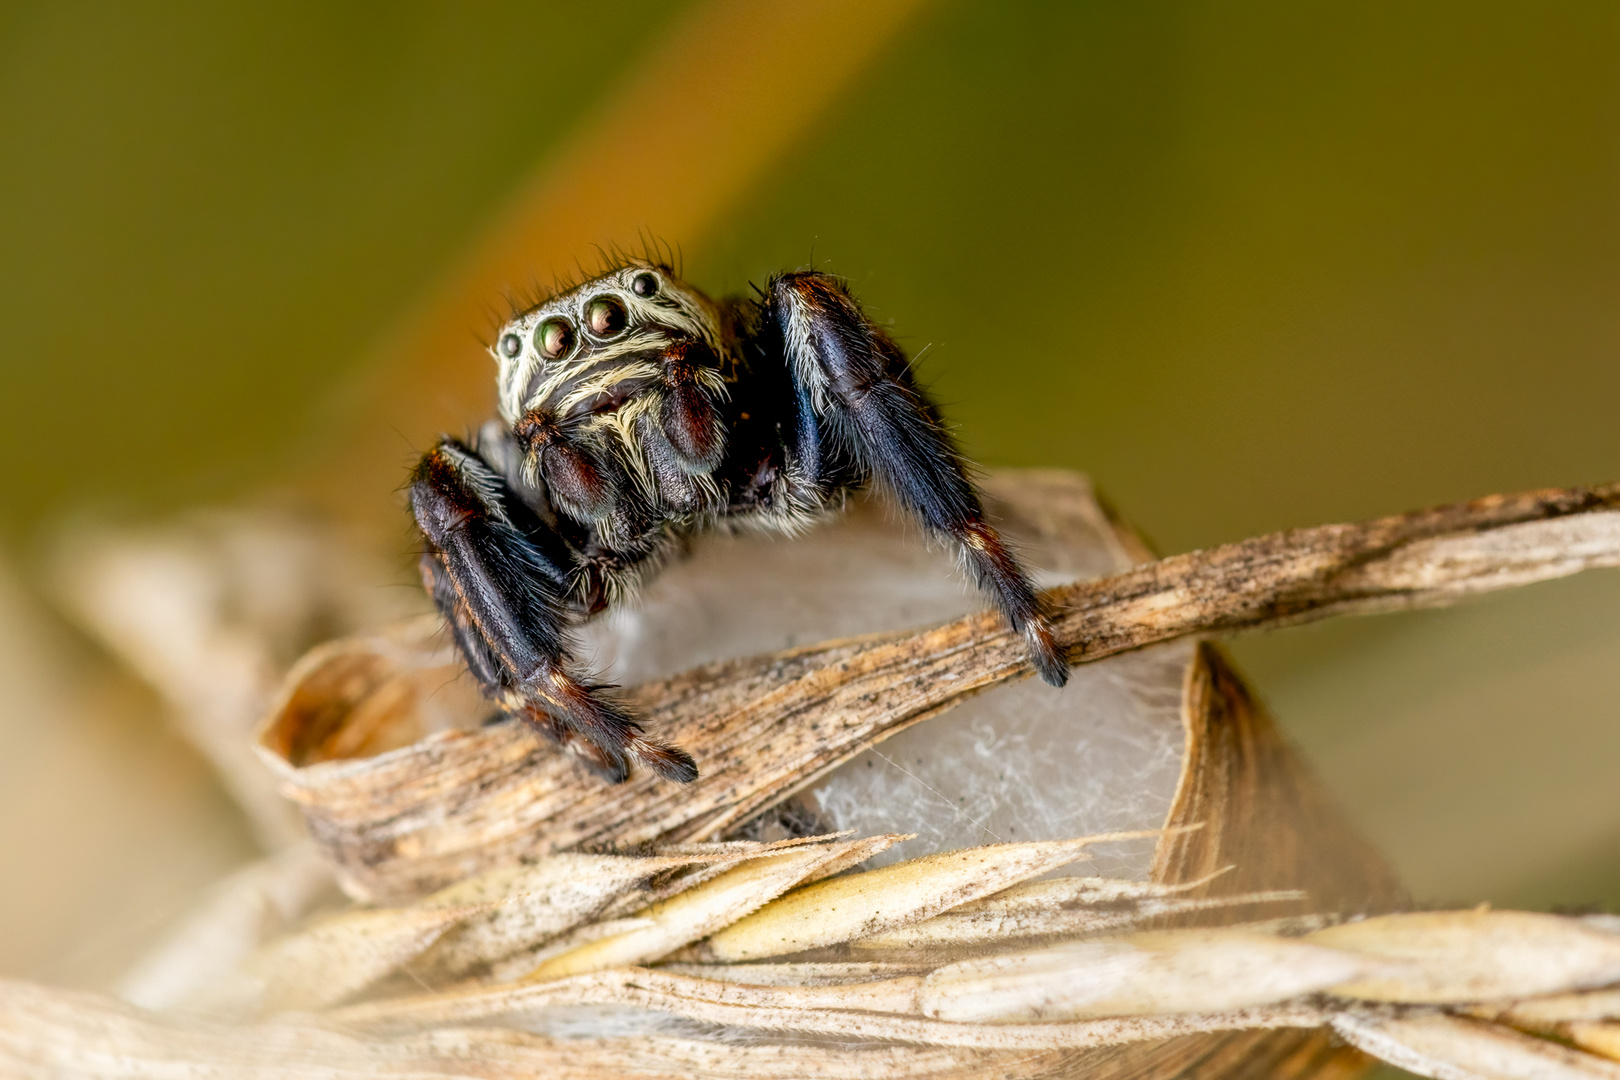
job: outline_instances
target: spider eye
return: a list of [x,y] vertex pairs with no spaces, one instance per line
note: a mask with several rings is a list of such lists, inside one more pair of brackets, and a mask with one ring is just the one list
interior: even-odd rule
[[536,349],[545,359],[554,360],[565,354],[572,349],[575,339],[574,330],[566,320],[559,318],[553,318],[543,321],[534,331],[534,341]]
[[501,337],[498,344],[499,354],[508,359],[516,358],[522,350],[522,341],[517,334],[508,333]]
[[657,294],[659,286],[658,278],[650,272],[644,272],[635,276],[631,283],[631,287],[636,296],[643,298],[649,298]]
[[614,336],[623,331],[627,324],[627,315],[624,307],[618,301],[608,297],[599,297],[592,300],[587,306],[585,314],[587,327],[592,335],[598,338],[606,338]]

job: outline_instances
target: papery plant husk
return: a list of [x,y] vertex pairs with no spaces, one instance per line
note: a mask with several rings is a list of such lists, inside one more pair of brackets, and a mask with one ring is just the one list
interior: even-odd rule
[[[565,757],[511,727],[445,730],[442,718],[422,718],[420,702],[436,693],[440,710],[452,657],[431,622],[401,628],[390,635],[337,642],[304,659],[263,731],[260,744],[354,893],[395,903],[485,867],[562,848],[625,849],[675,840],[712,839],[795,792],[867,744],[962,700],[962,642],[985,633],[982,619],[919,635],[828,643],[762,658],[726,661],[631,691],[631,699],[660,734],[691,748],[707,766],[696,793],[644,779],[605,790]],[[1235,866],[1218,884],[1222,895],[1298,890],[1311,899],[1187,913],[1176,921],[1217,922],[1303,910],[1385,910],[1404,896],[1384,861],[1347,826],[1218,648],[1206,642],[1188,668],[1184,690],[1185,770],[1165,827],[1200,826],[1165,834],[1151,876],[1160,885],[1182,885]],[[1175,1076],[1199,1061],[1220,1062],[1220,1075],[1274,1074],[1283,1060],[1300,1076],[1334,1074],[1362,1060],[1322,1029],[1185,1035],[1171,1040],[1074,1051],[1053,1073],[1098,1074],[1101,1069]],[[860,685],[861,710],[850,708],[826,682],[824,672],[933,661],[933,671],[908,669],[878,686]],[[1148,549],[1076,481],[1062,494],[1085,505],[1085,517],[1109,530],[1124,561],[1147,563]],[[1005,483],[995,486],[1004,515],[1054,502],[1050,482],[1021,493]],[[915,704],[938,680],[935,672],[957,675],[950,702]],[[337,749],[345,742],[389,751],[377,756],[352,756]],[[981,688],[1008,676],[970,673]]]
[[[0,1052],[42,1074],[147,1075],[164,1059],[174,1075],[293,1075],[848,1076],[1328,1077],[1360,1072],[1370,1052],[1437,1076],[1487,1076],[1492,1054],[1520,1063],[1501,1075],[1618,1075],[1601,1057],[1617,1016],[1600,987],[1620,980],[1620,935],[1605,923],[1509,912],[1396,914],[1335,924],[1404,907],[1404,894],[1382,858],[1349,828],[1218,647],[1200,639],[1184,673],[1182,776],[1158,837],[1148,881],[1035,880],[1113,836],[992,845],[836,876],[901,837],[807,837],[770,844],[734,839],[743,827],[870,745],[1029,670],[1017,640],[988,615],[915,631],[884,633],[712,664],[628,691],[655,731],[694,752],[705,775],[687,788],[643,777],[609,788],[518,725],[483,726],[488,707],[469,692],[432,620],[322,645],[295,666],[259,733],[258,746],[352,903],[252,944],[227,978],[213,965],[184,993],[185,948],[167,958],[168,1017],[25,986],[0,987]],[[1117,558],[1114,576],[1052,590],[1060,637],[1080,663],[1161,641],[1355,611],[1425,604],[1620,562],[1620,493],[1612,488],[1507,495],[1369,523],[1290,532],[1158,562],[1074,477],[1035,474],[993,482],[999,514],[1047,529],[1099,529]],[[298,1044],[323,1050],[268,1060]]]

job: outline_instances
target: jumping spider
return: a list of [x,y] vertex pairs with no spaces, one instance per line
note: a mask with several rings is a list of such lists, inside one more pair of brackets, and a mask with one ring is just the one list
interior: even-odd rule
[[840,280],[818,272],[783,273],[757,294],[714,302],[653,261],[627,261],[512,318],[495,338],[500,415],[469,442],[444,436],[415,468],[408,491],[425,544],[420,570],[472,673],[501,709],[576,752],[608,781],[623,781],[633,758],[667,779],[688,782],[698,773],[687,752],[650,740],[608,687],[594,685],[573,668],[568,635],[570,625],[619,601],[687,534],[737,521],[789,534],[841,505],[846,493],[875,479],[930,530],[957,545],[968,572],[1022,636],[1043,679],[1061,687],[1069,672],[1029,578],[990,524],[939,413],[910,377],[906,355],[861,309]]

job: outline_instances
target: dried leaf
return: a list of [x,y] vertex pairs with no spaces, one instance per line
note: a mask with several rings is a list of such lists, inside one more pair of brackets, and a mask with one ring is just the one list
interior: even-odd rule
[[897,837],[883,837],[796,848],[747,862],[703,884],[655,904],[639,914],[652,925],[588,944],[543,962],[530,978],[543,980],[656,960],[741,918],[831,863],[863,860],[893,844]]
[[926,974],[936,966],[930,963],[908,964],[897,962],[802,962],[797,963],[713,964],[664,963],[659,965],[658,971],[716,981],[762,986],[832,986]]
[[1303,899],[1306,894],[1296,889],[1207,898],[1144,898],[1124,907],[1117,905],[1092,907],[1038,908],[1023,901],[986,910],[953,910],[913,925],[853,941],[853,947],[870,950],[935,949],[1008,942],[1033,937],[1086,935],[1131,928],[1164,916],[1275,902],[1291,902]]
[[1487,1017],[1522,1026],[1546,1026],[1564,1022],[1620,1019],[1620,988],[1579,993],[1559,994],[1514,1002],[1505,1009],[1489,1008],[1478,1011]]
[[[663,845],[656,850],[663,855],[690,855],[714,861],[695,861],[688,867],[660,877],[644,895],[626,894],[603,911],[602,918],[620,917],[667,899],[712,879],[745,861],[812,844],[847,838],[849,832],[763,843],[756,841],[735,841]],[[835,859],[817,869],[817,875],[824,876],[846,867],[843,861]],[[857,860],[870,856],[858,854],[862,848],[851,848]],[[891,837],[888,841],[897,842],[911,837]]]
[[1027,882],[1009,888],[991,896],[964,904],[953,910],[958,913],[997,912],[1008,914],[1021,914],[1060,906],[1101,905],[1171,897],[1206,886],[1230,871],[1230,866],[1202,877],[1179,884],[1077,876]]
[[1309,934],[1306,940],[1325,946],[1403,962],[1376,976],[1358,979],[1333,988],[1334,994],[1368,1000],[1443,1004],[1512,999],[1599,986],[1620,980],[1620,937],[1570,918],[1526,912],[1477,910],[1456,912],[1422,912],[1385,915],[1331,927]]
[[499,1024],[522,1028],[540,1023],[548,1013],[563,1006],[618,1005],[662,1012],[709,1024],[772,1031],[818,1033],[851,1040],[888,1040],[944,1046],[1031,1050],[1099,1046],[1168,1038],[1199,1032],[1259,1028],[1321,1026],[1330,1015],[1314,1005],[1291,1003],[1269,1008],[1216,1013],[1117,1018],[1067,1023],[1019,1024],[963,1023],[931,1019],[914,1013],[922,979],[907,977],[833,986],[757,986],[686,977],[654,969],[627,968],[549,981],[384,1001],[346,1007],[329,1015],[347,1028],[381,1034],[415,1032],[427,1027]]
[[743,839],[716,841],[681,842],[659,845],[656,852],[662,855],[693,855],[714,858],[739,858],[752,857],[762,853],[783,851],[815,844],[848,839],[854,831],[847,831],[809,836],[794,836],[767,842]]
[[1604,1059],[1495,1025],[1448,1015],[1395,1016],[1345,1013],[1333,1019],[1333,1029],[1354,1046],[1379,1059],[1421,1075],[1446,1080],[1620,1080],[1620,1067]]
[[328,917],[308,928],[274,941],[259,950],[243,966],[243,976],[236,993],[258,1000],[259,1009],[269,1012],[317,1009],[340,1002],[387,975],[424,951],[446,930],[477,908],[414,907],[408,908],[354,911]]
[[944,967],[925,977],[919,997],[920,1010],[929,1017],[960,1022],[1003,1023],[1046,1022],[1104,1017],[1230,1011],[1279,1002],[1317,991],[1378,966],[1356,955],[1239,929],[1167,931],[1099,941],[1068,943],[1039,950],[973,959]]
[[1049,1075],[1064,1062],[1064,1052],[996,1051],[905,1045],[854,1047],[819,1044],[750,1044],[643,1032],[623,1037],[557,1038],[494,1028],[447,1028],[380,1040],[326,1029],[309,1021],[227,1025],[161,1019],[99,995],[0,981],[0,1076],[44,1080],[350,1080],[389,1076],[407,1080],[626,1080],[688,1080],[693,1077],[744,1080],[879,1080],[949,1076],[956,1080],[1022,1080]]
[[1583,1021],[1569,1024],[1567,1028],[1568,1037],[1579,1047],[1588,1052],[1620,1062],[1620,1023],[1611,1021],[1607,1022]]
[[685,955],[691,960],[734,962],[767,958],[817,948],[897,928],[994,893],[1082,858],[1088,845],[1106,840],[1124,838],[1124,833],[1096,837],[990,846],[927,856],[856,875],[830,879],[801,888],[719,932]]
[[[1171,820],[1211,822],[1199,845],[1159,846],[1154,882],[1028,882],[1038,857],[975,874],[925,861],[810,884],[865,856],[859,844],[699,844],[869,742],[1023,670],[1019,646],[986,615],[911,634],[878,635],[708,668],[633,691],[652,725],[686,726],[709,742],[717,768],[691,789],[583,788],[551,750],[514,742],[514,728],[478,728],[471,712],[428,723],[424,693],[444,655],[426,623],[395,641],[334,648],[301,679],[265,738],[291,795],[305,802],[356,894],[415,898],[470,874],[504,866],[403,908],[351,912],[270,944],[247,967],[275,1008],[308,1008],[373,983],[373,1001],[327,1012],[343,1035],[293,1021],[212,1029],[262,1049],[306,1031],[330,1076],[357,1061],[356,1075],[392,1071],[430,1078],[475,1065],[481,1075],[626,1075],[673,1042],[645,1038],[669,1019],[793,1036],[770,1047],[785,1054],[801,1037],[955,1047],[924,1060],[803,1056],[786,1075],[835,1075],[822,1069],[909,1067],[1006,1076],[1014,1060],[1068,1073],[1057,1051],[1146,1040],[1184,1051],[1108,1051],[1120,1071],[1165,1076],[1213,1053],[1224,1076],[1302,1048],[1292,1075],[1316,1075],[1338,1060],[1314,1034],[1259,1035],[1259,1029],[1390,1020],[1387,1014],[1311,991],[1445,966],[1285,937],[1309,924],[1299,918],[1232,930],[1164,932],[1060,946],[939,967],[918,945],[1004,944],[1032,934],[1067,934],[1296,896],[1273,885],[1306,885],[1329,908],[1349,893],[1311,867],[1377,862],[1375,856],[1340,858],[1341,836],[1314,863],[1300,856],[1305,833],[1259,829],[1254,822],[1317,820],[1275,814],[1275,804],[1309,806],[1309,798],[1248,799],[1262,774],[1273,787],[1289,762],[1251,745],[1264,717],[1229,724],[1236,697],[1186,692],[1187,764]],[[1620,492],[1512,496],[1357,526],[1306,530],[1167,561],[1062,591],[1061,632],[1090,659],[1169,637],[1454,596],[1616,560]],[[846,941],[907,951],[892,963],[713,963],[634,968],[712,932],[685,956],[736,960]],[[1570,933],[1546,925],[1502,954],[1550,975],[1533,993],[1590,985],[1608,969],[1571,960]],[[600,1041],[601,1057],[512,1029],[556,1030],[572,1016],[608,1017],[638,1038]],[[525,868],[516,861],[560,846],[681,842],[656,865],[624,856],[586,856]],[[405,975],[506,975],[539,965],[539,978],[505,986],[471,982],[417,996]],[[132,1034],[150,1019],[87,1005],[72,1021]],[[1235,897],[1182,896],[1231,861],[1241,861]],[[800,933],[793,910],[807,895],[823,903],[817,917],[854,925]],[[1604,1021],[1566,1018],[1553,1025],[1560,1038],[1601,1040]],[[714,949],[750,925],[775,943],[720,957]],[[0,1062],[16,1038],[35,1038],[0,1014]],[[1559,1067],[1583,1068],[1600,1059],[1557,1047]],[[180,1042],[201,1037],[189,1020],[160,1028]],[[1544,1073],[1548,1045],[1519,1034]],[[1247,1033],[1163,1043],[1177,1035],[1250,1029]],[[1440,1076],[1480,1075],[1438,1056]],[[1390,901],[1391,889],[1366,888],[1371,911]],[[997,860],[1019,844],[964,854]],[[1219,669],[1202,646],[1199,672]]]
[[596,917],[621,896],[637,897],[635,887],[663,871],[689,866],[705,857],[700,855],[644,857],[559,853],[531,865],[499,868],[432,895],[423,903],[430,907],[476,907],[475,911],[435,943],[417,965],[422,972],[454,976],[540,946]]

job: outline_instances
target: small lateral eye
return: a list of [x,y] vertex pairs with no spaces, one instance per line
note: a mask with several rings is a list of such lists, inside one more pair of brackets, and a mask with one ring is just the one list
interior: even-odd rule
[[588,303],[585,313],[586,324],[590,333],[597,338],[606,338],[614,336],[623,331],[627,324],[627,315],[624,306],[616,300],[609,297],[597,297]]
[[518,334],[508,333],[501,337],[498,344],[498,348],[500,355],[508,359],[516,358],[522,350],[522,342]]
[[659,286],[658,278],[650,272],[642,272],[633,278],[631,287],[636,296],[643,298],[649,298],[657,294]]
[[558,318],[544,320],[534,331],[534,345],[544,359],[555,360],[572,349],[575,339],[574,330],[565,319]]

